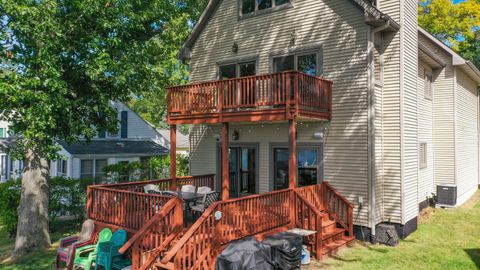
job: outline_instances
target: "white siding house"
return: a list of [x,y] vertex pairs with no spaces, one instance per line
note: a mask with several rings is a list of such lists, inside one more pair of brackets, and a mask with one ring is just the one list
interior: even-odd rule
[[[104,166],[121,162],[125,162],[140,161],[145,158],[167,154],[169,148],[168,141],[150,124],[144,120],[127,106],[120,102],[111,102],[111,104],[118,112],[119,128],[117,134],[100,134],[88,144],[82,140],[78,142],[71,144],[62,141],[58,141],[58,145],[62,149],[58,152],[63,159],[50,162],[50,176],[61,176],[75,178],[90,178],[99,179],[104,175],[103,170]],[[20,178],[23,167],[23,161],[11,160],[4,153],[8,167],[3,181],[7,180],[11,178]]]
[[[377,225],[384,222],[394,223],[401,238],[416,230],[418,213],[436,194],[437,185],[455,185],[458,190],[457,204],[461,204],[476,191],[479,180],[479,98],[480,71],[417,25],[417,0],[299,0],[272,2],[273,7],[263,10],[256,3],[254,11],[244,15],[242,3],[251,3],[246,0],[212,0],[185,44],[180,56],[190,64],[192,83],[269,73],[294,69],[333,80],[333,113],[331,121],[299,121],[297,143],[305,156],[298,155],[298,166],[308,165],[315,170],[318,182],[328,181],[355,206],[354,214],[356,227],[363,230],[360,234],[375,235]],[[249,192],[262,193],[276,189],[276,179],[284,173],[282,155],[288,141],[288,123],[284,122],[230,123],[230,166],[243,166],[236,159],[254,161],[255,182]],[[220,175],[220,124],[204,124],[191,127],[191,175],[215,173]],[[315,68],[307,69],[300,65],[302,57],[311,56]],[[299,169],[299,185],[302,180]]]

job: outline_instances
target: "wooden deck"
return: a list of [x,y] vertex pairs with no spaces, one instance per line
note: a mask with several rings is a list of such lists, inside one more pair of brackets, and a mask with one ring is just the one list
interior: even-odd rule
[[217,81],[213,81],[168,88],[168,108],[167,121],[169,125],[184,124],[207,124],[227,122],[246,122],[290,120],[296,117],[302,117],[330,121],[332,110],[332,82],[321,78],[294,71],[285,72]]
[[[133,269],[213,269],[217,256],[231,242],[249,236],[263,237],[293,228],[301,228],[316,231],[315,235],[309,236],[306,241],[314,257],[320,258],[333,252],[339,247],[349,243],[353,238],[353,206],[326,182],[313,186],[283,190],[216,202],[194,223],[187,226],[184,222],[182,201],[176,197],[171,198],[141,193],[144,185],[154,183],[165,189],[174,185],[171,179],[113,185],[93,186],[88,188],[88,217],[95,221],[99,231],[102,227],[125,228],[130,232],[130,238],[120,251],[132,258]],[[213,175],[177,178],[177,187],[187,183],[199,186],[213,183]]]

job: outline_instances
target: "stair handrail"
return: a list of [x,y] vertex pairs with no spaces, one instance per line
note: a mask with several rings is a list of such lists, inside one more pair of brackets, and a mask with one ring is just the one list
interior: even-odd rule
[[[354,206],[343,196],[329,183],[329,182],[325,181],[321,184],[325,186],[324,187],[322,196],[324,199],[324,205],[326,209],[336,220],[340,224],[348,231],[350,237],[354,236],[353,235],[353,210]],[[345,205],[347,212],[345,216],[346,220],[341,220],[343,219],[339,216],[338,209],[330,209],[331,204],[328,200],[331,198],[327,195],[330,192]]]
[[[311,228],[311,225],[307,228],[302,228],[304,229],[313,230],[317,232],[314,236],[314,245],[315,253],[319,258],[321,255],[321,251],[323,235],[323,220],[324,214],[301,194],[298,190],[294,190],[294,198],[296,198],[295,202],[290,207],[296,207],[294,224],[297,226],[301,224],[297,223],[300,221],[298,215],[300,209],[297,204],[297,199],[303,202],[309,209],[309,210],[313,212],[315,217],[315,228]],[[310,217],[308,222],[311,222]]]
[[207,209],[205,211],[180,239],[177,243],[172,249],[167,252],[161,261],[164,264],[166,264],[172,260],[180,249],[184,247],[184,246],[190,239],[194,234],[207,219],[213,212],[221,202],[215,202]]
[[[183,227],[183,209],[182,200],[176,197],[174,197],[168,201],[154,217],[153,217],[139,230],[119,249],[119,253],[124,254],[133,247],[134,250],[136,244],[139,244],[147,234],[150,229],[164,219],[173,210],[177,209],[174,219],[172,231],[173,231],[156,249],[152,255],[143,263],[140,269],[144,269],[152,264],[154,260],[158,258],[162,249],[166,247],[181,231]],[[132,265],[139,262],[133,262],[138,258],[132,258]],[[132,253],[132,257],[135,256],[133,251]]]

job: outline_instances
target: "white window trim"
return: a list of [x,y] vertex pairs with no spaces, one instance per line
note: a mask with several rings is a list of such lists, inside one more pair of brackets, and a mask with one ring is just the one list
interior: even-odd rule
[[256,58],[254,59],[240,59],[236,61],[235,60],[228,62],[217,63],[217,79],[220,80],[221,73],[220,71],[221,67],[233,65],[236,65],[236,74],[237,78],[241,78],[240,75],[240,65],[243,64],[255,62],[255,75],[259,74],[258,73],[258,59]]
[[[426,69],[424,69],[424,95],[425,99],[432,101],[433,99],[434,84],[433,79],[433,73]],[[428,77],[430,77],[430,81],[429,82]],[[431,89],[428,89],[429,88]]]
[[[424,169],[428,168],[428,143],[426,142],[420,142],[419,145],[419,152],[418,150],[419,156],[419,169]],[[422,162],[422,158],[423,159],[421,148],[422,150],[422,145],[425,145],[425,151],[424,162]]]

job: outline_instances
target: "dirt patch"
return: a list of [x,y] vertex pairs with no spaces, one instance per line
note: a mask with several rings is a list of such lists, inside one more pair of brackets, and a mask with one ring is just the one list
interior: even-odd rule
[[418,221],[420,224],[424,224],[427,223],[434,214],[435,214],[436,210],[435,208],[429,207],[424,209],[419,213],[418,220]]

